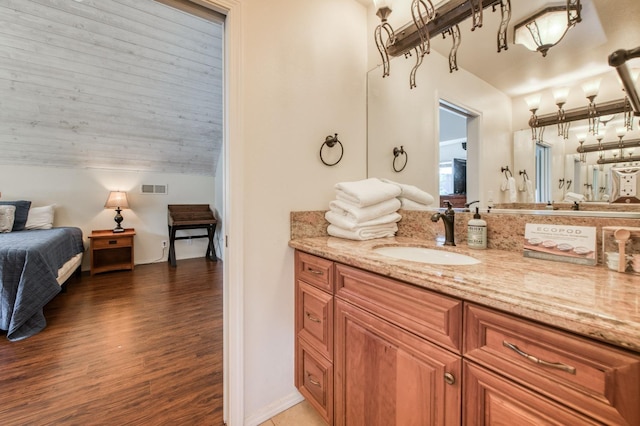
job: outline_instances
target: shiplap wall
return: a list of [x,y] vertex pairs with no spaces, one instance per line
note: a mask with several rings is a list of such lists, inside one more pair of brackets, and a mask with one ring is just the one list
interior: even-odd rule
[[214,176],[222,146],[222,22],[196,17],[152,0],[0,0],[0,164],[95,168],[193,174]]

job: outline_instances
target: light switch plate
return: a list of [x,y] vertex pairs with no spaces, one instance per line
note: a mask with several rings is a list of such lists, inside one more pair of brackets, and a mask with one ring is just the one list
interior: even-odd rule
[[640,203],[640,196],[639,192],[640,186],[640,167],[636,166],[631,166],[627,167],[615,167],[611,169],[611,192],[610,203]]

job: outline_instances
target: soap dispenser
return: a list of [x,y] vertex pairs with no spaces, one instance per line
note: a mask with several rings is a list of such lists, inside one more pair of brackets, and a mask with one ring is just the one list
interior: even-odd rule
[[479,208],[477,206],[473,219],[469,220],[468,225],[468,229],[467,244],[469,248],[478,249],[486,249],[487,245],[487,224],[485,220],[481,219],[479,212]]

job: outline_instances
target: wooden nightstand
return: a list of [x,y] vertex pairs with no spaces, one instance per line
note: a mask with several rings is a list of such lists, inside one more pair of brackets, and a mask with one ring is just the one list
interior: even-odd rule
[[89,237],[90,241],[90,274],[92,275],[103,272],[119,270],[134,270],[134,241],[135,231],[132,227],[121,233],[115,233],[111,230],[94,230]]

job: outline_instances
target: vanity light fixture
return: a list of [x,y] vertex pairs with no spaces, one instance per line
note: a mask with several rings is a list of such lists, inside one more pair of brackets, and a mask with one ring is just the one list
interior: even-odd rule
[[625,63],[631,59],[640,57],[640,46],[630,50],[620,49],[612,53],[608,58],[609,65],[616,68],[617,73],[636,116],[640,114],[640,96],[636,89],[635,80],[637,79],[637,75],[634,76]]
[[[410,74],[410,88],[416,87],[415,78],[417,70],[422,63],[425,55],[430,53],[430,34],[427,25],[435,16],[435,10],[430,0],[412,0],[411,5],[411,12],[414,28],[419,40],[417,43],[404,51],[405,57],[409,57],[415,54],[416,62]],[[388,22],[388,17],[392,11],[391,0],[373,0],[376,11],[376,15],[380,18],[381,22],[374,31],[374,35],[376,46],[381,56],[383,64],[383,78],[389,76],[390,70],[389,49],[396,44],[397,39],[394,31],[392,27]]]
[[564,140],[568,139],[569,135],[570,122],[567,122],[565,112],[563,107],[567,100],[569,92],[569,87],[562,87],[554,90],[554,97],[556,104],[558,108],[558,136],[562,136]]
[[531,116],[529,122],[532,132],[532,140],[537,141],[541,139],[544,131],[544,127],[538,127],[538,118],[536,114],[539,107],[541,98],[541,94],[535,94],[525,98],[528,108],[531,113]]
[[598,95],[600,84],[601,79],[594,79],[583,84],[582,86],[585,96],[589,102],[587,111],[588,113],[589,133],[596,135],[598,133],[599,127],[598,113],[595,101],[596,96]]
[[584,147],[583,145],[586,140],[586,134],[577,134],[576,136],[578,140],[579,145],[578,149],[579,155],[579,159],[581,163],[586,163],[586,152],[584,151]]
[[620,127],[616,129],[616,136],[619,138],[618,143],[620,151],[620,156],[622,157],[624,156],[623,152],[624,146],[623,139],[626,134],[626,127]]
[[[376,15],[380,18],[381,22],[375,29],[374,36],[377,48],[382,58],[383,64],[383,78],[389,76],[389,72],[390,66],[389,61],[388,46],[395,44],[395,34],[393,29],[388,22],[388,17],[392,11],[392,0],[374,0],[374,5],[376,9]],[[386,35],[386,40],[383,39],[383,35]]]
[[548,6],[521,22],[514,26],[514,43],[522,45],[532,51],[538,51],[545,57],[549,49],[559,43],[563,38],[569,29],[581,21],[581,7],[580,0],[567,0],[566,5],[554,6]]
[[[599,134],[597,137],[598,144],[583,145],[585,136],[578,136],[579,145],[577,151],[580,155],[581,162],[586,157],[586,153],[591,152],[598,152],[598,160],[595,162],[600,165],[611,163],[617,163],[633,161],[640,159],[640,156],[633,156],[633,148],[640,147],[640,139],[623,140],[624,135],[620,136],[618,133],[618,141],[602,142],[603,137]],[[612,158],[606,158],[606,151],[614,151]],[[623,149],[627,149],[626,155]]]
[[507,50],[507,29],[511,16],[511,0],[451,0],[444,2],[436,9],[433,5],[432,0],[411,0],[411,11],[412,21],[394,31],[388,20],[391,10],[391,0],[373,0],[377,15],[381,21],[374,31],[375,42],[383,63],[383,78],[389,75],[389,62],[390,56],[404,56],[408,58],[414,56],[416,62],[410,74],[410,88],[416,87],[415,78],[417,70],[422,63],[425,55],[430,54],[430,39],[438,35],[452,37],[452,46],[449,56],[449,63],[450,73],[457,69],[457,51],[461,40],[459,24],[468,18],[472,18],[471,30],[482,27],[483,21],[483,10],[491,6],[494,11],[499,7],[501,12],[501,19],[498,31],[498,51]]

